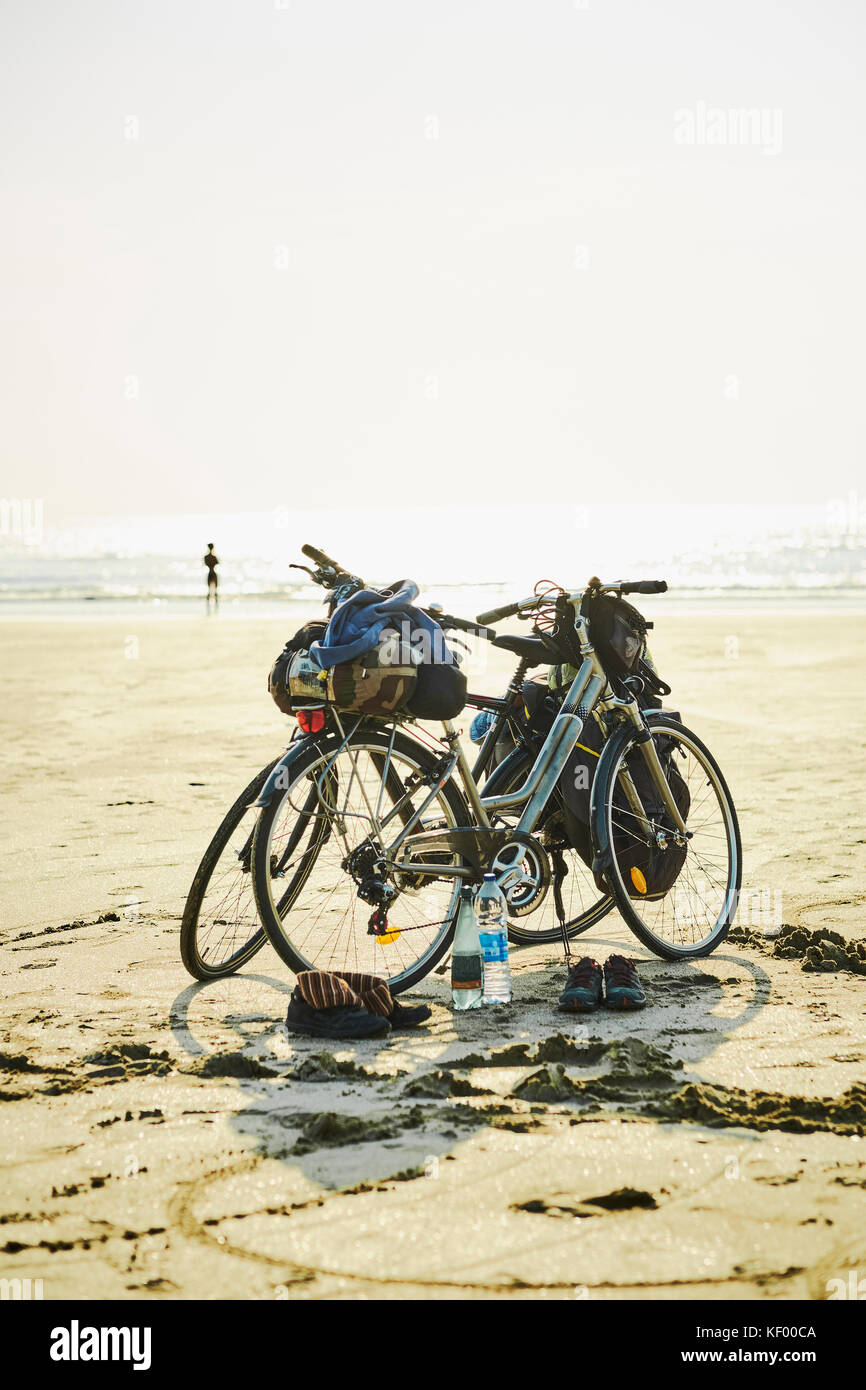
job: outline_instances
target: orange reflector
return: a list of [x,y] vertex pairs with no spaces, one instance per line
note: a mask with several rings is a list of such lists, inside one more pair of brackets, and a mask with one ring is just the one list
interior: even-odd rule
[[300,709],[296,711],[297,722],[303,733],[314,734],[323,731],[325,720],[325,713],[323,709],[318,708],[310,710]]
[[640,894],[645,894],[647,890],[647,885],[645,877],[641,870],[633,866],[630,872],[633,885]]
[[391,944],[398,939],[401,933],[399,929],[391,929],[383,934],[376,934],[376,939],[378,944],[385,945]]

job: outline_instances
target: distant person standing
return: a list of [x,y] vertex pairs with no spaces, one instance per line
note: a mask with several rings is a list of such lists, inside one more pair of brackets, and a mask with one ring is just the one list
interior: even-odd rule
[[203,562],[208,571],[207,584],[207,601],[209,606],[212,598],[218,604],[218,577],[216,571],[219,561],[214,552],[214,543],[208,543],[207,552],[203,558]]

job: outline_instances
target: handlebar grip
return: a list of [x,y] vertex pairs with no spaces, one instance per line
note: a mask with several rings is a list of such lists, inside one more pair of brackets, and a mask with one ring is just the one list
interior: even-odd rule
[[301,546],[301,552],[321,566],[328,566],[336,570],[341,570],[341,566],[324,552],[311,545],[305,544]]
[[520,604],[516,602],[486,611],[478,615],[476,620],[480,625],[484,626],[515,615],[519,609]]
[[668,588],[667,582],[663,580],[647,580],[624,585],[622,589],[623,593],[657,594],[666,592]]

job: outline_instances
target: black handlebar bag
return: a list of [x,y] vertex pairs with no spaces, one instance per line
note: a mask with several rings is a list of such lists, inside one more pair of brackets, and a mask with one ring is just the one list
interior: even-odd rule
[[621,598],[608,595],[600,595],[589,600],[589,631],[592,644],[598,653],[606,672],[622,678],[635,674],[646,653],[646,635],[648,624],[638,610]]

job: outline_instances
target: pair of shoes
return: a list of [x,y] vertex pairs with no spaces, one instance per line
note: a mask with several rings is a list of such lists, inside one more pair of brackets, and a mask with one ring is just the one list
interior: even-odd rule
[[593,958],[584,957],[570,967],[566,987],[559,999],[559,1011],[588,1013],[594,1011],[603,1000],[608,1008],[620,1010],[635,1010],[645,1006],[646,1000],[633,960],[620,955],[611,955],[602,968]]
[[427,1005],[405,1006],[395,1002],[391,1014],[387,1017],[373,1014],[364,1007],[347,1005],[316,1009],[305,1001],[296,986],[289,1004],[286,1019],[287,1029],[291,1032],[308,1036],[338,1039],[359,1039],[380,1037],[392,1031],[415,1027],[430,1017],[431,1011]]

